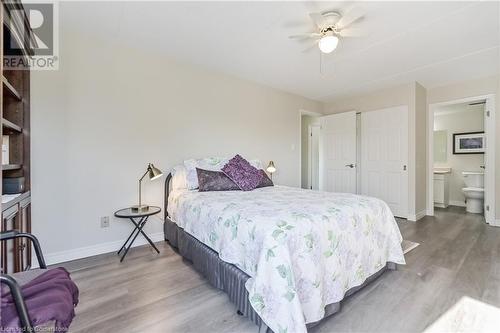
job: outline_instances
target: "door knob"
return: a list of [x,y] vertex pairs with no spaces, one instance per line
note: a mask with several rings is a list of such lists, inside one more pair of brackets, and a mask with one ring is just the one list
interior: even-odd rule
[[351,164],[353,163],[345,165],[346,167],[353,168],[355,167],[355,164]]

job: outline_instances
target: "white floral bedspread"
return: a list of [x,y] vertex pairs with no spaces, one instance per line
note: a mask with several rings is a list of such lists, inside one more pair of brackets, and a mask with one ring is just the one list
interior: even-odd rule
[[251,277],[246,284],[252,306],[267,325],[275,332],[306,332],[306,324],[323,319],[325,306],[342,300],[346,291],[361,284],[371,275],[378,271],[389,262],[405,264],[401,245],[402,237],[390,209],[383,201],[374,198],[350,194],[320,192],[279,186],[258,189],[249,192],[237,191],[214,192],[176,191],[169,197],[169,212],[173,220],[187,232],[219,253],[221,259],[235,265]]

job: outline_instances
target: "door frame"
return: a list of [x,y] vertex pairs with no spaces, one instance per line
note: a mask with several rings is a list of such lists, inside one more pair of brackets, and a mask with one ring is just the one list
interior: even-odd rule
[[[313,128],[318,128],[316,129],[321,130],[321,125],[319,124],[308,125],[308,167],[307,165],[308,171],[307,189],[312,189],[312,132]],[[318,159],[318,168],[317,172],[319,177],[319,156]],[[318,151],[319,149],[319,135],[318,137]],[[315,190],[319,190],[319,184],[318,185],[318,189]],[[318,135],[320,134],[318,131]],[[319,183],[319,179],[318,182]]]
[[485,111],[490,111],[490,126],[485,127],[485,136],[487,144],[486,153],[488,157],[485,171],[490,179],[493,179],[493,191],[488,191],[487,195],[491,198],[490,210],[492,217],[487,223],[491,225],[500,226],[500,222],[496,220],[496,214],[495,210],[496,206],[495,179],[496,179],[495,168],[495,147],[496,129],[495,116],[496,112],[495,107],[495,94],[484,95],[476,96],[436,103],[428,104],[427,125],[427,206],[427,215],[434,216],[434,195],[433,191],[434,183],[433,177],[434,161],[433,140],[434,142],[434,120],[435,110],[439,107],[456,104],[476,101],[482,99],[486,100],[490,108]]
[[298,187],[301,188],[302,184],[302,131],[302,116],[305,115],[309,116],[318,117],[324,116],[324,114],[318,112],[310,111],[303,109],[299,109],[298,116],[298,131],[299,135],[298,154],[299,161],[298,180]]

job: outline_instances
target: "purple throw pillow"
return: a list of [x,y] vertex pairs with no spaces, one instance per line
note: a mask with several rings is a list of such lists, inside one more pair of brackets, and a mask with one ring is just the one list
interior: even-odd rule
[[222,172],[218,171],[213,171],[196,168],[200,192],[211,191],[221,191],[240,190],[240,188],[227,176]]
[[263,176],[260,170],[254,167],[246,160],[239,155],[235,155],[222,169],[222,173],[223,171],[241,190],[245,191],[249,191],[255,189],[260,183],[263,177]]
[[271,179],[269,178],[267,174],[264,170],[260,170],[263,176],[261,181],[259,185],[256,187],[259,188],[273,186],[275,186],[274,185]]

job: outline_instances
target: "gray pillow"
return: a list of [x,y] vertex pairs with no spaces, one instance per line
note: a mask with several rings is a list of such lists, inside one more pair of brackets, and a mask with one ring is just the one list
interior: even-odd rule
[[273,186],[275,186],[274,185],[271,179],[269,178],[267,174],[264,170],[260,170],[263,176],[262,179],[257,187],[258,188]]
[[240,188],[227,176],[222,172],[218,171],[213,171],[196,168],[200,192],[209,191],[219,191],[240,190]]

